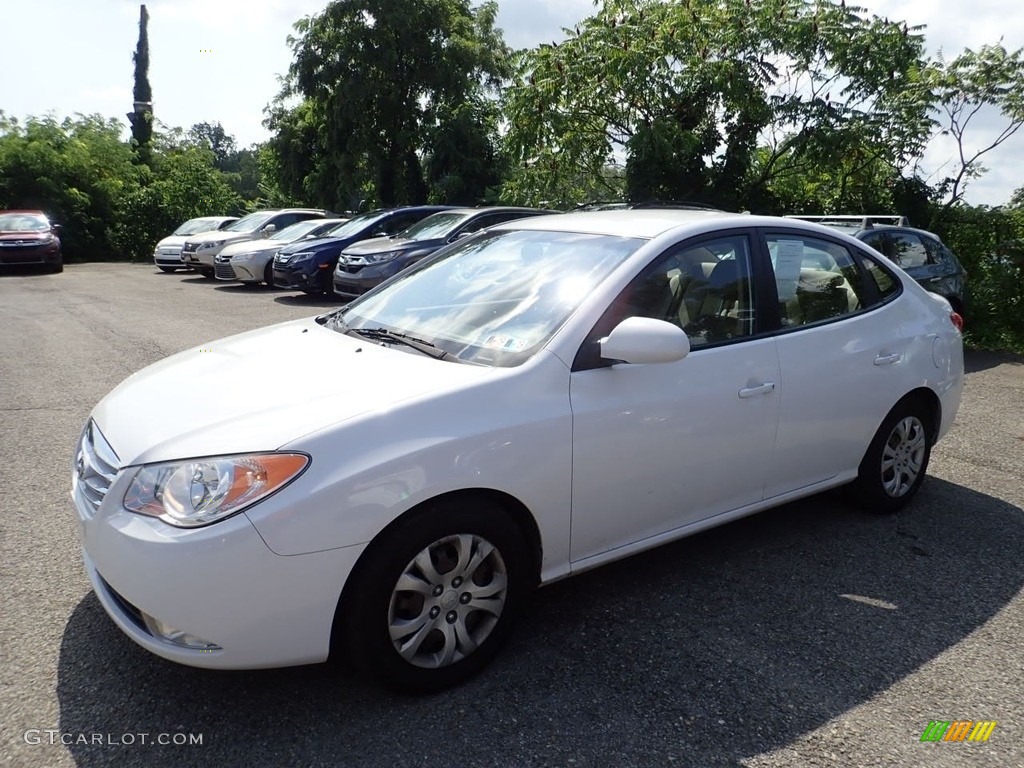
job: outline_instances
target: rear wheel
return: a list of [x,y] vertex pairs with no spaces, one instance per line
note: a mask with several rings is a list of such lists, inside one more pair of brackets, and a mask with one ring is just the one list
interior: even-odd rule
[[853,486],[854,497],[865,509],[883,514],[896,512],[912,500],[924,479],[930,457],[933,425],[926,409],[919,400],[905,400],[898,404],[885,419],[872,441],[860,465],[858,477]]
[[435,691],[460,683],[483,668],[496,654],[510,632],[516,610],[532,582],[529,575],[530,561],[523,535],[503,509],[483,498],[470,502],[438,502],[399,522],[368,550],[346,588],[335,625],[344,628],[344,648],[357,666],[397,691],[418,693]]

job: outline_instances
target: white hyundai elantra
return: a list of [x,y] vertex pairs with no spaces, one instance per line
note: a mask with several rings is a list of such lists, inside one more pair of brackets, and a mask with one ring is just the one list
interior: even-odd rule
[[852,238],[810,223],[705,211],[633,210],[541,216],[499,226],[448,247],[336,312],[242,334],[175,355],[128,378],[96,406],[77,446],[72,493],[80,522],[86,568],[100,602],[120,628],[140,645],[167,659],[206,668],[253,668],[315,663],[339,654],[399,690],[434,690],[461,681],[494,657],[530,588],[791,500],[847,483],[870,510],[892,512],[911,500],[925,477],[931,447],[949,430],[959,404],[963,375],[960,319],[943,298],[930,295],[885,258]]

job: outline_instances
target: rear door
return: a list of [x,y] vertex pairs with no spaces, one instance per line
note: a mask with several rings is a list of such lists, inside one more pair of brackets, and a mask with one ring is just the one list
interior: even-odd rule
[[781,328],[776,337],[782,379],[778,434],[765,493],[768,499],[854,472],[882,418],[907,390],[905,359],[913,339],[901,333],[904,323],[902,303],[894,300],[902,289],[897,278],[877,264],[839,241],[798,231],[766,230],[763,242],[774,270]]

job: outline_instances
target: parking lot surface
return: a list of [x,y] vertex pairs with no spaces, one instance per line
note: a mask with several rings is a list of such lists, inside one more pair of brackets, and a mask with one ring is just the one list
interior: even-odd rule
[[[909,510],[890,518],[862,514],[836,492],[793,503],[540,590],[496,663],[463,687],[426,698],[397,697],[332,666],[230,673],[178,667],[138,648],[114,627],[91,592],[81,562],[69,492],[72,448],[92,406],[125,376],[167,355],[236,332],[320,312],[339,303],[286,292],[222,284],[190,274],[163,275],[149,265],[69,265],[61,276],[9,270],[0,279],[0,766],[667,766],[1024,766],[1024,360],[994,354],[970,353],[964,400],[954,430],[934,451],[929,478]],[[997,721],[987,743],[921,743],[922,732],[935,721]]]

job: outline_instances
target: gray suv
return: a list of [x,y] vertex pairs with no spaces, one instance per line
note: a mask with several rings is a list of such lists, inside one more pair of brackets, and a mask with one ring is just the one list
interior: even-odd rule
[[957,314],[964,315],[967,303],[967,275],[954,253],[933,233],[910,227],[906,217],[885,215],[821,216],[794,215],[786,217],[815,222],[835,229],[862,241],[887,257],[899,266],[926,290],[941,295],[948,300]]

